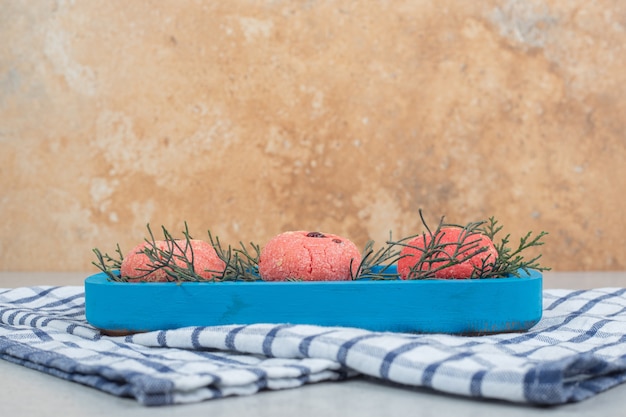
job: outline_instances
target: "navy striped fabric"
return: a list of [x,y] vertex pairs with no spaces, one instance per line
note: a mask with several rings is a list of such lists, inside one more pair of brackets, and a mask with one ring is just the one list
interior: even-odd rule
[[103,336],[85,321],[83,287],[25,287],[14,289],[0,289],[0,358],[119,396],[133,397],[146,406],[193,402],[233,395],[249,395],[264,389],[286,389],[320,381],[339,380],[358,375],[366,375],[411,386],[427,387],[437,391],[484,399],[496,399],[529,404],[559,404],[584,400],[626,380],[626,288],[606,288],[582,291],[562,290],[544,290],[544,314],[542,320],[528,332],[480,336],[457,336],[438,334],[377,333],[358,329],[279,324],[236,325],[213,327],[193,327],[116,337]]

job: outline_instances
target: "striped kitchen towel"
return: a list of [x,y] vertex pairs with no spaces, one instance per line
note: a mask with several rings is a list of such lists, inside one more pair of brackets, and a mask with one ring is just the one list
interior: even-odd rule
[[26,287],[0,290],[0,355],[3,359],[102,390],[115,395],[134,398],[146,406],[193,402],[233,395],[249,395],[264,389],[284,389],[320,381],[339,380],[358,375],[365,375],[397,383],[482,399],[495,399],[528,404],[559,404],[584,400],[626,380],[626,288],[605,288],[589,290],[545,290],[543,319],[528,332],[477,336],[456,336],[440,334],[409,334],[374,332],[359,329],[280,324],[233,325],[210,327],[192,327],[115,337],[105,336],[86,322],[83,287]]

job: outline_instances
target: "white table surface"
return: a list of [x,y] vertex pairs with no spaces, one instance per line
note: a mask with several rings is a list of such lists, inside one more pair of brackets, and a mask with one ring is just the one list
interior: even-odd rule
[[[216,416],[325,416],[409,416],[519,416],[529,417],[542,415],[575,417],[579,416],[626,417],[626,383],[582,402],[553,407],[534,407],[491,401],[481,401],[388,384],[366,378],[358,378],[340,382],[319,383],[288,390],[263,392],[247,397],[233,397],[192,404],[160,407],[144,407],[132,399],[119,398],[88,387],[67,381],[5,361],[0,360],[0,416],[59,416],[63,417],[86,416]],[[626,272],[545,272],[544,277],[544,288],[561,288],[584,289],[606,287],[626,287]],[[5,288],[35,285],[82,285],[84,278],[92,273],[0,272],[0,288]]]

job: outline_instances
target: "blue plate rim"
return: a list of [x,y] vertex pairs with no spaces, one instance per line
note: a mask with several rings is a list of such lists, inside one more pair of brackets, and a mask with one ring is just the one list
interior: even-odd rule
[[458,285],[462,283],[466,285],[473,285],[483,283],[492,283],[499,282],[504,284],[513,282],[542,279],[543,275],[541,271],[533,269],[526,270],[518,269],[519,277],[512,276],[508,277],[488,278],[456,279],[423,279],[417,280],[387,279],[375,280],[366,278],[353,280],[331,281],[264,281],[260,279],[256,281],[181,281],[159,282],[132,282],[114,281],[109,279],[107,274],[103,272],[92,274],[85,279],[85,283],[105,285],[115,285],[125,286],[129,285],[172,286],[185,286],[234,285],[278,285],[283,286],[292,285],[296,286],[307,285],[385,285],[393,284],[410,285],[436,284],[439,285]]

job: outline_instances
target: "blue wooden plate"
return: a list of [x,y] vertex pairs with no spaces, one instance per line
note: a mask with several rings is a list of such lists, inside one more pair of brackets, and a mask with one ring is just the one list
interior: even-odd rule
[[525,331],[538,322],[542,314],[542,273],[533,269],[527,274],[520,270],[521,277],[462,280],[391,280],[379,281],[365,280],[330,282],[194,282],[172,283],[130,283],[109,281],[103,272],[85,279],[86,317],[88,322],[108,334],[122,334],[196,326],[263,323],[282,323],[353,327],[378,331],[465,334],[480,334]]

